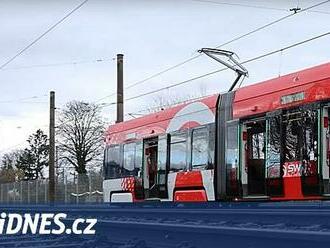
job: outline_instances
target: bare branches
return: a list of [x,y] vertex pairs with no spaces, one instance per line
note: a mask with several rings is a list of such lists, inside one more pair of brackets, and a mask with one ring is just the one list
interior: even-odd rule
[[83,174],[86,173],[86,166],[93,161],[99,161],[99,156],[102,154],[103,146],[104,124],[101,118],[100,111],[100,107],[97,105],[79,101],[74,101],[68,103],[61,113],[58,120],[59,124],[57,129],[57,133],[60,137],[59,142],[59,150],[61,154],[61,158],[64,159],[74,166],[74,167],[79,174]]
[[151,107],[147,108],[146,111],[150,113],[158,112],[171,107],[174,105],[185,103],[198,98],[206,96],[206,89],[205,85],[201,84],[199,87],[198,91],[194,94],[178,95],[174,96],[173,93],[171,96],[167,96],[163,94],[155,96],[152,100]]

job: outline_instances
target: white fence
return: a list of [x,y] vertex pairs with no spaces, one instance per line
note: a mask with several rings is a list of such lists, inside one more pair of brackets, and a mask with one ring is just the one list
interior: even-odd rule
[[[99,203],[103,202],[102,183],[102,176],[89,178],[83,182],[76,177],[74,181],[69,181],[66,179],[56,182],[55,193],[55,201],[61,203],[74,203],[78,204],[83,203]],[[47,178],[42,180],[24,181],[10,183],[0,184],[0,203],[5,203],[37,204],[43,204],[48,203],[49,199],[48,190],[48,182]]]

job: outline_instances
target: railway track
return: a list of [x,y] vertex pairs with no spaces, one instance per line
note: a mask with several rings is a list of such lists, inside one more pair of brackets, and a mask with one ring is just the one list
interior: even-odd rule
[[[205,204],[167,204],[163,206],[148,203],[133,205],[126,204],[108,205],[91,205],[69,206],[65,205],[49,206],[2,206],[2,211],[23,213],[30,212],[63,212],[68,214],[67,222],[71,223],[76,218],[98,218],[95,236],[60,235],[49,241],[48,236],[38,235],[27,241],[26,236],[16,237],[24,246],[15,247],[75,247],[122,247],[129,248],[137,247],[141,248],[152,247],[182,247],[186,248],[199,247],[212,247],[216,244],[222,244],[218,247],[263,247],[282,247],[328,247],[330,240],[330,204],[326,202],[317,202],[315,203],[247,204],[221,204],[217,203]],[[10,239],[4,240],[0,238],[0,247],[14,247],[9,245]]]

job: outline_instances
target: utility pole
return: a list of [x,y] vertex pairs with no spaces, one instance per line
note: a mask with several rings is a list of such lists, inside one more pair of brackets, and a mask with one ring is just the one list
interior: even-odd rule
[[56,177],[55,182],[55,190],[56,192],[56,188],[58,184],[59,178],[59,161],[58,146],[55,146],[55,179]]
[[48,190],[49,196],[49,201],[52,205],[55,201],[55,92],[51,90],[50,95],[50,114],[49,135],[49,186]]
[[123,101],[124,97],[123,86],[123,54],[117,54],[117,116],[116,123],[122,122],[123,120],[124,105]]

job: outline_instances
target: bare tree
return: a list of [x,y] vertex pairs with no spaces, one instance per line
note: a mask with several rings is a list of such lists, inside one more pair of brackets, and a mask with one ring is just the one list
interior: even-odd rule
[[100,112],[101,112],[99,105],[78,101],[73,101],[68,103],[64,109],[61,112],[59,116],[59,122],[57,128],[57,134],[60,136],[58,141],[59,145],[60,157],[68,161],[75,169],[78,175],[85,174],[87,173],[86,167],[87,165],[99,160],[103,150],[104,124],[102,120]]
[[188,94],[180,95],[175,95],[171,94],[170,96],[167,96],[163,94],[155,96],[152,100],[151,106],[147,109],[147,112],[152,113],[164,110],[165,109],[169,108],[175,105],[188,102],[193,100],[197,100],[199,98],[206,96],[206,90],[205,85],[201,84],[200,86],[199,84],[199,89],[197,92]]

